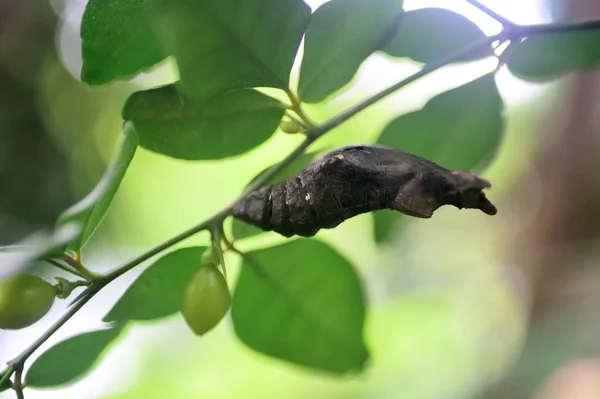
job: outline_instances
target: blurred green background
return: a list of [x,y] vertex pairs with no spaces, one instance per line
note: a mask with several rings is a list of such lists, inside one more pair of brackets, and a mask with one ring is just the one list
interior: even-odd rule
[[[228,320],[202,339],[192,335],[179,315],[157,323],[137,323],[128,330],[88,377],[62,391],[28,391],[27,398],[261,398],[401,398],[412,399],[477,397],[481,389],[516,367],[513,361],[522,342],[527,316],[523,303],[537,309],[537,289],[544,280],[529,284],[524,253],[536,254],[547,247],[524,248],[536,245],[530,227],[573,230],[568,214],[549,227],[539,221],[550,211],[544,201],[557,192],[567,206],[574,193],[552,188],[553,177],[546,178],[538,160],[548,159],[560,171],[562,162],[592,155],[579,153],[567,158],[550,153],[543,143],[560,140],[560,133],[551,135],[552,128],[576,115],[572,76],[550,85],[534,86],[518,81],[502,69],[496,80],[508,107],[505,139],[491,166],[483,174],[494,186],[489,195],[501,212],[492,219],[478,212],[441,209],[432,220],[403,220],[393,240],[378,247],[373,240],[373,215],[362,215],[317,235],[356,263],[370,299],[365,337],[373,356],[365,374],[342,378],[313,372],[256,354],[236,340]],[[176,76],[171,62],[133,81],[92,90],[78,82],[80,59],[78,26],[86,1],[74,0],[2,0],[0,10],[0,244],[11,243],[40,228],[51,226],[59,213],[85,195],[98,182],[120,139],[120,110],[127,95],[138,89],[172,81]],[[179,161],[139,149],[108,215],[86,252],[88,266],[101,272],[211,215],[236,196],[256,173],[279,160],[302,139],[278,131],[268,142],[243,156],[208,162]],[[420,108],[431,96],[477,77],[495,67],[491,60],[445,68],[370,108],[316,143],[318,148],[373,141],[385,125],[397,115]],[[376,54],[362,66],[349,89],[324,104],[306,107],[310,115],[319,122],[419,69],[417,64]],[[108,287],[48,343],[99,325],[101,317],[141,270],[135,270]],[[596,230],[584,229],[586,233],[575,234],[560,242],[549,242],[556,248],[569,247],[569,252],[551,252],[564,265],[585,264],[586,274],[595,261]],[[543,22],[551,19],[549,4],[532,0],[498,1],[484,2],[518,24]],[[528,397],[552,370],[570,355],[542,358],[537,351],[532,364],[526,363],[511,398]],[[18,333],[0,332],[0,357],[8,360],[36,337],[61,311],[58,306],[40,323]],[[471,17],[487,33],[496,33],[500,26],[462,1],[405,1],[407,8],[443,5]],[[283,241],[277,234],[267,234],[238,243],[243,250]],[[598,192],[597,179],[588,179],[575,196]],[[561,334],[540,350],[550,354],[564,346]],[[570,311],[551,307],[550,319],[561,325],[573,325],[557,317]],[[234,280],[240,261],[233,256],[226,258]],[[183,243],[208,243],[207,233]],[[572,176],[589,175],[581,164]],[[555,15],[570,15],[555,5]],[[579,330],[592,335],[594,330],[587,325]],[[306,1],[314,9],[323,1]],[[574,132],[570,140],[582,141]]]

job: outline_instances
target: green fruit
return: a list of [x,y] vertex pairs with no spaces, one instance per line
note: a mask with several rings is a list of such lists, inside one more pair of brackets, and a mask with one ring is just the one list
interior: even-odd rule
[[51,284],[40,278],[34,275],[28,274],[19,274],[0,281],[0,329],[19,329],[32,325],[40,319],[49,311],[53,304],[55,298],[56,290]]
[[202,335],[216,326],[225,315],[230,307],[231,297],[225,280],[223,276],[214,265],[205,264],[196,274],[187,286],[184,292],[182,301],[181,312],[186,322],[192,331],[197,335]]

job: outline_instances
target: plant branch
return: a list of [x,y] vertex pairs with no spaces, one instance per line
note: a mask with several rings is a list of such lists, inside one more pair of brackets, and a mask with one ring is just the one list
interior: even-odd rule
[[[293,104],[290,108],[309,126],[305,140],[279,163],[263,174],[248,186],[234,202],[199,224],[157,245],[133,259],[117,267],[105,275],[98,276],[94,274],[92,282],[77,299],[61,318],[56,321],[49,329],[18,356],[11,361],[2,380],[6,380],[23,365],[30,355],[35,352],[38,348],[87,303],[94,295],[108,284],[123,274],[152,257],[203,230],[216,231],[230,214],[233,204],[242,199],[249,193],[266,184],[298,157],[304,153],[307,148],[319,138],[365,109],[398,90],[427,75],[474,52],[483,49],[497,41],[514,40],[534,35],[554,33],[600,29],[600,20],[575,23],[566,23],[520,26],[510,29],[506,29],[499,34],[482,39],[447,57],[435,62],[430,63],[414,74],[372,96],[321,124],[317,125],[305,114],[297,97],[293,92],[287,91]],[[69,258],[74,262],[78,259]],[[230,249],[235,250],[231,245]]]
[[492,44],[497,41],[513,40],[535,35],[568,32],[591,30],[600,30],[600,20],[590,20],[590,21],[547,24],[541,24],[525,26],[517,26],[513,29],[507,29],[498,34],[487,37],[466,47],[465,48],[438,61],[426,64],[423,68],[407,78],[381,91],[334,117],[306,132],[307,136],[314,136],[319,137],[346,121],[363,110],[398,90],[431,73],[443,67]]
[[438,61],[429,63],[422,67],[419,71],[397,83],[381,91],[332,118],[313,129],[307,130],[307,136],[314,136],[319,137],[346,121],[358,113],[400,89],[429,74],[472,53],[491,45],[493,42],[506,39],[507,34],[503,32],[499,34],[485,38],[476,42],[457,52]]
[[104,286],[138,265],[159,253],[203,230],[211,230],[222,223],[225,218],[229,215],[229,207],[227,207],[214,215],[210,218],[191,228],[157,245],[146,252],[116,268],[101,278]]
[[8,379],[12,373],[17,371],[22,368],[26,360],[62,326],[82,308],[103,286],[100,282],[95,282],[85,290],[86,294],[82,296],[78,302],[76,303],[64,314],[47,330],[18,356],[12,360],[8,362],[9,366],[6,372]]
[[561,22],[549,24],[540,24],[524,26],[519,26],[516,31],[512,32],[511,38],[521,38],[543,34],[548,34],[572,32],[579,31],[596,30],[600,30],[600,19],[590,20],[578,22]]
[[500,23],[505,29],[513,29],[519,26],[510,21],[501,15],[497,13],[485,5],[480,3],[478,0],[465,0],[469,3]]

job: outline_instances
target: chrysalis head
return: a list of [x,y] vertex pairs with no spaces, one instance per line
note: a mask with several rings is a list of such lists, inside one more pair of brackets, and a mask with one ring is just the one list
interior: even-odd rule
[[498,212],[496,208],[488,199],[482,190],[486,188],[490,188],[491,184],[486,180],[482,179],[467,171],[459,170],[454,170],[452,173],[457,196],[457,204],[453,204],[459,208],[481,209],[480,210],[489,215],[494,215]]

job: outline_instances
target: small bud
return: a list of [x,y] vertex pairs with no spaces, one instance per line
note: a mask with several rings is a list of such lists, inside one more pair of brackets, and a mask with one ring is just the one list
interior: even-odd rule
[[281,120],[279,127],[283,132],[291,134],[297,133],[304,132],[304,127],[299,123],[294,120],[283,120],[282,122]]
[[69,297],[74,289],[83,285],[86,285],[86,283],[82,281],[73,282],[63,278],[59,277],[53,277],[58,282],[55,286],[56,290],[56,297],[60,299],[65,299]]

